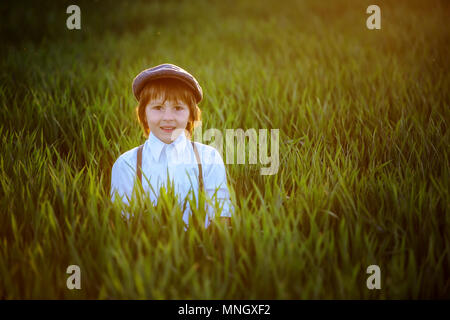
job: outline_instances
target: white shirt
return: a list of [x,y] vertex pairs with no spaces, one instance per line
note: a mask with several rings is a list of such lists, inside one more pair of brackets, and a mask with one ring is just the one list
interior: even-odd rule
[[[142,156],[142,187],[155,206],[156,204],[160,187],[167,187],[167,172],[169,176],[169,180],[174,184],[175,193],[179,195],[179,204],[181,209],[190,190],[192,189],[198,202],[199,181],[198,177],[199,171],[196,157],[190,140],[185,136],[184,132],[178,136],[176,140],[169,144],[164,143],[151,132],[143,147]],[[217,199],[222,209],[221,216],[231,217],[232,209],[227,183],[226,172],[223,160],[217,150],[210,146],[196,142],[194,142],[198,151],[202,166],[204,187],[206,192],[213,204]],[[137,177],[136,173],[137,147],[124,153],[117,159],[112,168],[111,181],[111,198],[114,202],[117,193],[124,203],[128,205],[132,194],[134,184]],[[212,219],[215,214],[214,210],[208,203],[205,224],[206,229],[210,223],[208,216]],[[188,200],[183,215],[183,219],[187,226],[191,212]],[[122,212],[128,218],[130,214]]]

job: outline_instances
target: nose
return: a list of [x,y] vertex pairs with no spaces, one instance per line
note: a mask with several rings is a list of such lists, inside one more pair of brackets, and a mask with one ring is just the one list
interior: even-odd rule
[[163,117],[162,115],[162,120],[167,120],[165,121],[172,120],[174,119],[174,114],[172,110],[172,108],[164,108]]

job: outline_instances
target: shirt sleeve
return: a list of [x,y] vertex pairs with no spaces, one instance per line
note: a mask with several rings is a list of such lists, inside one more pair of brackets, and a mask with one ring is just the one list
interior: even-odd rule
[[[132,195],[134,179],[134,175],[133,168],[123,160],[119,158],[114,164],[112,168],[111,177],[111,189],[110,191],[111,201],[114,202],[116,198],[120,198],[125,205],[128,206]],[[122,215],[129,219],[130,213],[125,210],[122,210]]]
[[[218,206],[218,207],[222,209],[220,216],[223,217],[231,217],[234,211],[231,203],[230,196],[227,184],[227,179],[225,166],[223,160],[218,151],[214,149],[207,160],[207,168],[204,175],[205,191],[213,206],[207,203],[207,214],[212,219],[215,215],[216,201]],[[205,224],[206,228],[210,223],[206,220]]]

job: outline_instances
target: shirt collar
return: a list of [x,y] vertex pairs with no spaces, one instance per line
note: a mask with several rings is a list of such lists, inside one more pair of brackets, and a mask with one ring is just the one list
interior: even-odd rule
[[170,144],[165,143],[158,138],[151,131],[148,138],[146,142],[147,147],[149,148],[152,155],[156,162],[159,162],[161,153],[164,148],[170,145],[174,145],[178,157],[182,156],[184,151],[185,145],[186,147],[187,138],[184,131]]

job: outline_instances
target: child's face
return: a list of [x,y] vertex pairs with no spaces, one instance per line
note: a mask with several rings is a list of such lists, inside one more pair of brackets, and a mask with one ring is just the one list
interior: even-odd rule
[[190,114],[188,105],[181,101],[174,101],[166,100],[163,104],[163,98],[150,100],[145,109],[147,122],[150,130],[154,135],[162,141],[168,144],[175,140],[187,126]]

